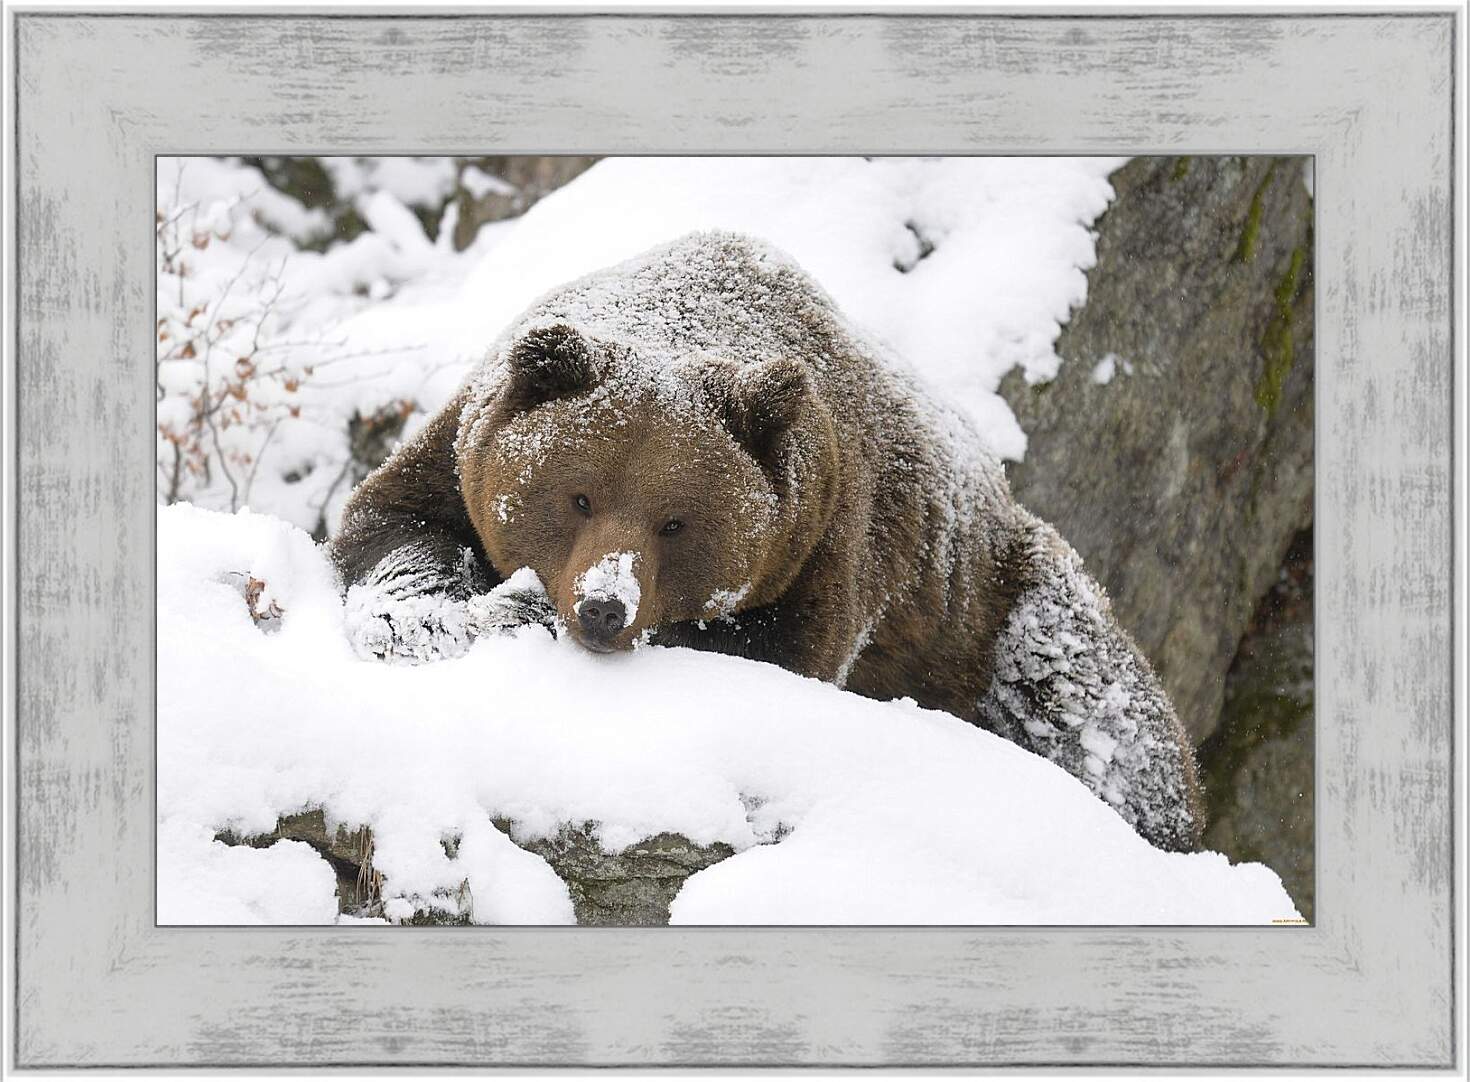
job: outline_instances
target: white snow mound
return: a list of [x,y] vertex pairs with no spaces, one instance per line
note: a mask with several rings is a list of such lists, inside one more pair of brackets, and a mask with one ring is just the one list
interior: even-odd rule
[[[180,505],[158,510],[159,919],[166,923],[324,923],[336,920],[335,879],[327,863],[300,843],[280,842],[266,850],[232,849],[212,839],[223,828],[247,835],[269,831],[283,814],[320,806],[331,823],[372,826],[390,919],[468,886],[476,923],[571,923],[567,889],[541,859],[517,847],[491,820],[508,818],[521,838],[554,834],[561,825],[595,822],[603,846],[614,851],[664,830],[732,845],[737,855],[691,877],[673,903],[672,921],[687,924],[1259,924],[1297,915],[1276,874],[1260,864],[1232,865],[1219,853],[1171,854],[1153,849],[1079,782],[1054,765],[955,718],[901,701],[881,704],[771,666],[725,656],[662,648],[598,657],[537,627],[480,639],[460,658],[411,668],[359,660],[345,638],[342,600],[327,556],[299,528],[249,511],[228,515]],[[285,615],[269,635],[254,625],[230,573],[262,579]],[[452,859],[442,842],[460,839]]]

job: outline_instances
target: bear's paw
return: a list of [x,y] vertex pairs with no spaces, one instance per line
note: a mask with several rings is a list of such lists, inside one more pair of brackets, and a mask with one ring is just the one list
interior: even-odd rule
[[480,634],[507,633],[528,625],[554,626],[555,610],[535,574],[525,568],[488,592],[461,599],[444,593],[406,593],[381,583],[356,584],[348,590],[345,613],[348,636],[355,652],[364,659],[416,664],[462,656]]
[[365,584],[351,586],[347,594],[345,613],[348,636],[355,652],[364,659],[419,663],[460,656],[467,650],[474,637],[468,602],[440,594],[401,595]]

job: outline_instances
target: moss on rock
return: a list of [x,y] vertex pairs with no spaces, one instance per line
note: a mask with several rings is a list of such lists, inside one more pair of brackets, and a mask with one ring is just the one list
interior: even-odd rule
[[1255,386],[1255,400],[1270,416],[1274,413],[1280,401],[1284,385],[1295,359],[1294,324],[1294,305],[1301,288],[1304,272],[1306,252],[1304,247],[1298,246],[1292,251],[1287,270],[1273,294],[1275,310],[1262,338],[1262,351],[1265,363],[1262,374]]

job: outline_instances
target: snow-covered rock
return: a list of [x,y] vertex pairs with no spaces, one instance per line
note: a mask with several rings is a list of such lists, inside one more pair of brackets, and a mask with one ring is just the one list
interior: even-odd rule
[[[1261,923],[1297,915],[1275,874],[1261,865],[1232,866],[1218,853],[1170,854],[1151,848],[1076,779],[1001,738],[906,701],[881,704],[770,666],[724,656],[657,648],[595,656],[537,626],[477,640],[458,658],[418,667],[360,660],[347,640],[342,599],[326,556],[302,531],[269,516],[176,506],[159,511],[159,914],[166,923],[328,921],[336,916],[332,870],[298,842],[230,851],[214,834],[268,834],[282,815],[320,806],[328,824],[371,827],[388,918],[402,919],[447,897],[467,897],[469,918],[480,923],[569,923],[575,915],[566,887],[547,864],[494,825],[501,820],[520,841],[553,838],[563,826],[591,823],[598,844],[612,852],[663,833],[730,846],[735,855],[691,876],[671,903],[674,923],[1076,924]],[[242,573],[262,581],[283,614],[269,636],[258,628],[229,577]]]

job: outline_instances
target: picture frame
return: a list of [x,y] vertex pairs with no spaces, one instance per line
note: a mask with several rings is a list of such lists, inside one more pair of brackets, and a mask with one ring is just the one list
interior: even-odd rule
[[[1456,12],[1243,14],[607,14],[102,12],[12,11],[15,137],[6,420],[6,717],[14,830],[15,1068],[755,1066],[1451,1067],[1456,1065],[1456,709],[1463,711],[1462,626],[1455,626],[1455,450],[1463,321],[1455,287]],[[154,157],[182,153],[455,153],[1073,154],[1250,152],[1314,154],[1317,215],[1317,917],[1312,927],[1250,928],[187,929],[154,926],[154,531],[151,339]]]

